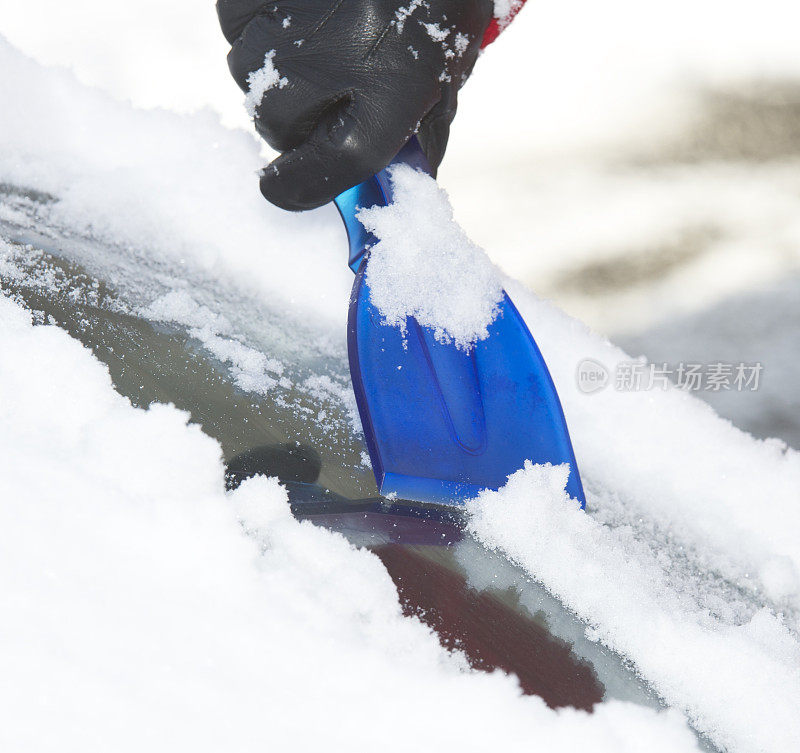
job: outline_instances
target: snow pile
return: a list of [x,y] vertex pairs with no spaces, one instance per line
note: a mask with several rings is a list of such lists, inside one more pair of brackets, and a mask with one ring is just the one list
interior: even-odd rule
[[288,79],[280,74],[274,65],[275,50],[273,49],[266,54],[262,68],[249,74],[247,80],[249,88],[245,100],[245,109],[251,118],[255,117],[257,109],[265,93],[272,88],[282,88],[288,84]]
[[421,325],[434,328],[436,338],[465,349],[488,336],[488,327],[496,317],[503,291],[498,275],[484,251],[474,244],[455,221],[447,195],[431,177],[406,165],[398,165],[390,169],[394,201],[390,206],[361,209],[356,216],[379,241],[370,251],[366,274],[372,301],[387,322],[404,328],[408,317],[414,316]]
[[[0,120],[0,181],[48,192],[60,200],[48,209],[47,221],[67,226],[71,231],[104,239],[122,247],[117,257],[101,256],[80,260],[91,269],[103,268],[105,278],[140,281],[141,304],[146,305],[164,292],[163,276],[183,267],[182,277],[196,269],[209,278],[236,280],[240,299],[243,291],[269,301],[274,308],[291,308],[294,316],[305,317],[318,326],[343,327],[352,278],[346,263],[346,234],[333,206],[300,215],[279,210],[265,202],[258,189],[258,174],[263,165],[259,140],[253,134],[222,128],[217,117],[208,111],[189,116],[158,110],[137,110],[78,84],[66,71],[46,69],[26,58],[0,37],[0,99],[3,103],[3,116]],[[63,114],[56,129],[48,124],[55,109]],[[140,257],[134,259],[123,248],[135,248]]]
[[[738,603],[736,589],[758,601],[764,597],[758,574],[770,563],[787,559],[800,574],[800,454],[777,440],[756,440],[717,416],[709,406],[676,388],[626,391],[613,385],[589,395],[577,388],[576,370],[587,357],[601,363],[614,375],[618,363],[629,362],[631,357],[509,280],[507,287],[537,341],[554,378],[569,425],[576,454],[590,497],[590,506],[610,522],[630,524],[647,537],[706,573],[716,572],[736,587],[725,596],[733,604]],[[771,605],[777,611],[785,610],[796,622],[800,608],[800,577],[788,601]]]
[[213,3],[201,4],[193,0],[141,0],[135,4],[94,0],[74,0],[67,5],[59,0],[28,0],[23,4],[10,0],[0,0],[0,32],[18,48],[44,65],[68,66],[84,84],[101,88],[119,99],[146,108],[161,107],[188,113],[209,105],[222,114],[227,124],[251,127],[241,105],[241,91],[232,82],[225,58],[230,46],[222,35]]
[[800,645],[781,617],[761,608],[742,624],[726,624],[696,602],[692,590],[676,590],[662,556],[651,550],[626,527],[610,529],[581,511],[579,505],[564,494],[569,468],[525,465],[500,492],[485,492],[469,504],[472,531],[485,543],[501,549],[539,579],[568,606],[591,625],[593,637],[634,660],[639,671],[652,682],[668,703],[685,710],[692,722],[722,748],[739,751],[778,751],[792,749],[800,738]]
[[[32,327],[29,314],[0,296],[0,392],[15,396],[0,407],[0,626],[0,690],[4,711],[0,745],[5,750],[262,750],[266,747],[337,750],[365,749],[380,737],[386,750],[405,750],[421,738],[438,749],[484,750],[499,743],[508,749],[525,749],[519,742],[540,739],[553,751],[569,751],[592,743],[597,751],[692,750],[694,742],[676,714],[659,714],[629,704],[609,703],[592,716],[579,712],[552,712],[538,699],[520,697],[511,678],[463,672],[460,657],[447,654],[421,622],[403,617],[392,582],[376,557],[350,547],[342,537],[292,519],[284,490],[273,480],[256,478],[226,496],[219,446],[171,406],[137,410],[114,391],[108,374],[81,345],[55,326]],[[396,729],[398,703],[403,708],[403,732],[385,737],[386,729]],[[457,726],[442,722],[466,715],[482,724]]]

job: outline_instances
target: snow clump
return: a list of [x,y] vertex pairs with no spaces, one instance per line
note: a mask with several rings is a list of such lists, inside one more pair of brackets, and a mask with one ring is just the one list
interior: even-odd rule
[[266,92],[275,87],[282,88],[288,84],[288,79],[277,70],[273,61],[276,53],[274,49],[266,53],[263,68],[249,74],[247,80],[249,88],[245,101],[245,107],[250,118],[255,117],[257,108]]
[[394,202],[389,206],[360,209],[357,216],[364,226],[380,240],[371,250],[366,271],[372,301],[388,324],[405,328],[408,317],[414,317],[420,325],[430,327],[440,342],[451,342],[465,350],[488,336],[488,328],[497,316],[504,292],[497,272],[485,252],[470,240],[454,219],[449,199],[433,178],[406,165],[398,165],[390,168]]

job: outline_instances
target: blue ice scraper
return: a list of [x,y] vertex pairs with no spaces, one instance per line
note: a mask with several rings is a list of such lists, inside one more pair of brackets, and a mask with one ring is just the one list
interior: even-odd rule
[[[584,505],[584,494],[561,405],[545,362],[521,315],[504,292],[497,319],[489,326],[489,336],[468,352],[437,341],[431,331],[410,317],[405,334],[396,326],[386,324],[371,302],[365,272],[370,249],[377,241],[355,217],[358,208],[389,205],[392,200],[391,183],[386,169],[334,199],[347,229],[350,249],[349,264],[356,276],[351,295],[348,326],[349,363],[354,390],[375,477],[381,493],[419,502],[458,505],[486,488],[497,489],[528,459],[535,463],[570,464],[567,492]],[[406,164],[431,174],[426,158],[414,136],[391,163]]]

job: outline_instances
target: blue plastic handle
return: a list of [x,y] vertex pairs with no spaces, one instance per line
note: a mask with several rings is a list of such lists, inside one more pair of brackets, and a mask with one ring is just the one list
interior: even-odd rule
[[[505,292],[495,321],[489,326],[489,336],[467,352],[435,339],[434,333],[409,317],[405,334],[397,327],[386,324],[371,301],[365,273],[370,249],[377,241],[356,219],[357,208],[388,205],[393,199],[388,168],[336,198],[349,238],[349,265],[356,274],[350,304],[348,324],[348,349],[352,382],[375,477],[381,493],[426,503],[459,505],[485,488],[497,489],[527,461],[570,465],[567,493],[584,504],[584,495],[562,408],[545,362],[525,323]],[[432,174],[416,138],[411,139],[390,164],[406,164]]]
[[372,177],[337,196],[334,200],[347,230],[350,251],[348,264],[353,272],[357,273],[366,251],[376,243],[374,236],[368,232],[356,217],[357,209],[378,206],[386,206],[392,202],[392,189],[388,172],[391,167],[397,164],[409,165],[432,176],[432,171],[415,135],[399,152],[389,166]]

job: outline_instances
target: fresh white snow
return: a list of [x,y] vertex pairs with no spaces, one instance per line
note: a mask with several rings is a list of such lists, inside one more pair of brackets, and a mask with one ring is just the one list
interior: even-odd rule
[[[4,112],[0,122],[0,168],[5,182],[36,187],[59,197],[47,221],[64,223],[74,230],[147,252],[141,263],[122,251],[115,259],[85,259],[85,263],[119,267],[120,284],[136,279],[143,306],[165,292],[162,285],[151,284],[148,278],[166,275],[173,266],[185,267],[187,262],[210,277],[238,280],[239,287],[268,298],[269,302],[321,326],[345,316],[340,301],[347,298],[352,279],[342,247],[342,226],[333,206],[305,215],[284,212],[266,203],[258,190],[258,172],[263,165],[259,140],[254,134],[222,128],[216,115],[207,110],[189,117],[160,109],[140,110],[114,101],[99,91],[82,86],[65,70],[43,68],[0,38],[0,87]],[[60,112],[58,128],[50,124],[54,108]],[[228,321],[236,321],[237,312],[229,313]]]
[[280,383],[284,388],[292,385],[284,376],[284,365],[279,359],[269,358],[255,348],[244,345],[233,337],[234,331],[231,325],[224,317],[197,303],[186,289],[174,289],[137,310],[140,315],[153,321],[170,322],[184,325],[191,336],[199,340],[209,352],[222,362],[229,365],[234,382],[242,389],[264,395]]
[[366,271],[371,299],[387,323],[405,328],[407,317],[414,316],[420,324],[434,328],[437,339],[453,342],[463,349],[488,336],[488,327],[496,317],[503,291],[498,274],[485,252],[472,243],[453,218],[453,212],[446,194],[431,177],[408,166],[399,165],[389,169],[393,192],[393,203],[386,207],[362,208],[356,216],[380,241],[371,249]]
[[[256,749],[272,743],[338,748],[426,743],[442,749],[529,749],[533,739],[547,750],[682,750],[694,747],[677,710],[665,715],[615,702],[593,714],[548,711],[537,699],[520,699],[511,679],[465,674],[417,622],[400,617],[396,594],[378,561],[334,536],[290,519],[281,489],[261,479],[226,497],[217,445],[170,407],[136,411],[114,393],[107,375],[85,350],[54,327],[30,327],[27,314],[0,300],[0,394],[14,397],[0,402],[0,559],[0,691],[9,722],[0,726],[3,747],[14,750]],[[777,441],[757,442],[677,390],[583,394],[574,384],[576,365],[590,357],[611,367],[626,355],[509,279],[505,285],[537,338],[561,395],[587,492],[588,512],[580,515],[562,496],[557,472],[528,468],[498,495],[485,495],[473,521],[474,532],[515,559],[591,625],[591,635],[624,653],[663,697],[712,739],[734,751],[787,751],[797,746],[800,524],[798,455]],[[129,289],[133,301],[167,319],[214,323],[208,342],[222,335],[259,354],[249,301],[261,300],[307,318],[326,337],[343,329],[350,282],[343,231],[331,207],[299,216],[274,210],[258,195],[256,174],[264,159],[253,136],[221,127],[217,114],[138,110],[80,85],[67,72],[43,68],[0,40],[0,180],[49,192],[60,200],[45,210],[45,221],[114,242],[119,256],[79,259]],[[471,86],[483,112],[503,112],[545,151],[588,137],[636,131],[630,103],[646,91],[645,73],[665,82],[684,72],[668,68],[670,45],[685,45],[709,80],[724,78],[741,59],[768,72],[796,70],[796,34],[779,13],[759,12],[757,27],[775,26],[771,45],[747,45],[754,16],[724,3],[679,3],[657,18],[669,31],[656,48],[634,33],[650,9],[621,1],[610,8],[581,3],[533,8],[538,35],[517,46],[519,74],[535,94],[521,103],[508,94],[520,81],[470,83],[459,123],[471,123],[471,151],[454,143],[454,157],[475,172],[475,143],[488,143],[513,163],[517,139],[496,139],[497,120],[469,116]],[[203,54],[201,67],[189,67],[176,94],[175,77],[157,75],[176,43],[84,49],[77,31],[101,6],[93,0],[65,7],[48,1],[25,7],[50,14],[47,35],[18,9],[0,17],[27,49],[50,62],[74,61],[80,75],[141,103],[191,108],[217,95],[203,73],[224,59],[224,44]],[[423,253],[428,210],[438,213],[456,254],[477,252],[454,223],[431,183],[410,175],[424,200],[405,202],[408,247]],[[490,294],[479,310],[436,308],[419,298],[411,314],[427,316],[455,341],[470,342],[490,315]],[[573,239],[602,228],[606,204],[576,221],[565,198],[536,210],[576,229]],[[492,189],[481,172],[480,211],[511,200],[516,183]],[[606,18],[629,19],[607,59],[597,52]],[[617,209],[628,223],[640,215],[636,189],[623,187]],[[578,182],[593,197],[605,183],[586,185],[586,174],[566,171],[557,187]],[[709,36],[723,9],[732,13],[733,34]],[[401,217],[375,212],[391,245]],[[399,321],[410,312],[386,291],[385,309]],[[713,200],[746,208],[744,195],[732,191]],[[342,386],[332,381],[306,385],[336,395]],[[581,46],[598,54],[596,67],[574,53]],[[195,9],[176,3],[177,29]],[[400,262],[393,252],[383,261],[387,280]],[[58,28],[75,32],[72,43],[52,38]],[[438,295],[450,285],[420,277]],[[404,733],[398,736],[395,699],[402,709]],[[563,237],[549,251],[582,245]],[[343,335],[331,352],[344,363]],[[720,169],[713,180],[718,189],[730,174]],[[549,55],[551,66],[537,65],[535,55]],[[232,365],[250,362],[231,352]],[[777,239],[792,249],[792,234]]]
[[443,43],[452,31],[448,27],[442,28],[438,23],[432,23],[420,22],[420,23],[426,31],[429,37],[434,41]]
[[138,410],[115,392],[108,374],[86,349],[55,326],[32,326],[30,313],[0,296],[0,392],[14,397],[0,405],[0,692],[3,711],[0,748],[11,751],[257,751],[266,748],[343,751],[371,749],[379,739],[382,749],[402,751],[422,744],[441,750],[529,749],[530,739],[564,753],[592,744],[600,751],[694,750],[694,741],[676,713],[661,714],[630,704],[608,703],[594,713],[549,710],[540,699],[521,697],[512,677],[466,672],[461,657],[447,654],[420,621],[403,617],[395,589],[378,559],[324,529],[296,521],[289,511],[286,493],[274,480],[257,478],[226,495],[220,447],[170,405]]
[[[700,583],[693,574],[681,571],[677,556],[644,540],[629,523],[610,526],[580,510],[579,504],[565,495],[568,467],[528,466],[511,477],[506,487],[498,492],[485,492],[469,504],[472,531],[488,546],[499,548],[538,579],[590,625],[593,637],[632,659],[638,669],[671,705],[684,709],[691,720],[721,748],[740,751],[776,751],[792,749],[800,738],[800,647],[796,638],[796,624],[766,605],[747,614],[731,614],[733,596],[718,584]],[[797,594],[797,572],[787,559],[771,560],[777,583]],[[770,599],[770,587],[762,598]]]
[[397,32],[402,34],[404,30],[406,21],[416,10],[425,5],[425,0],[410,0],[409,5],[399,7],[395,12],[395,23]]
[[[272,88],[282,88],[288,84],[288,79],[280,74],[273,62],[276,53],[274,49],[266,53],[263,67],[249,74],[247,80],[249,88],[245,98],[245,108],[250,118],[255,117],[257,109],[260,104],[265,93]],[[283,21],[284,29],[288,26],[288,17]]]
[[[605,332],[629,332],[635,323],[663,320],[701,300],[721,298],[747,288],[755,278],[767,283],[781,278],[788,266],[798,267],[798,164],[777,159],[767,164],[702,162],[641,168],[642,150],[659,152],[706,116],[706,94],[763,92],[767,102],[793,101],[792,84],[800,74],[797,40],[800,6],[793,0],[765,0],[758,6],[721,0],[675,0],[667,6],[630,0],[542,2],[531,1],[481,58],[469,82],[459,93],[459,111],[439,178],[453,200],[457,219],[467,232],[506,271]],[[66,4],[58,0],[0,0],[0,33],[39,62],[69,66],[81,79],[135,105],[189,112],[205,109],[219,113],[224,123],[251,130],[238,87],[232,86],[225,59],[228,48],[211,5],[200,6],[193,0],[141,0],[135,4],[81,0]],[[715,233],[709,244],[712,256],[631,295],[587,302],[559,285],[564,271],[621,254],[644,255],[709,227]],[[761,121],[757,108],[751,116],[766,138],[783,129]],[[255,172],[274,155],[263,145],[264,154],[252,168]],[[787,83],[787,91],[771,91],[770,82]],[[715,268],[714,280],[708,278],[706,262]]]

